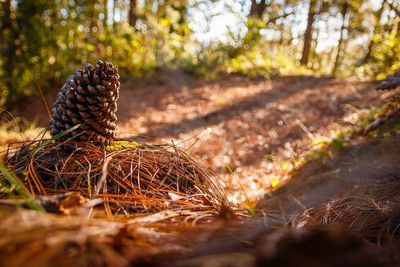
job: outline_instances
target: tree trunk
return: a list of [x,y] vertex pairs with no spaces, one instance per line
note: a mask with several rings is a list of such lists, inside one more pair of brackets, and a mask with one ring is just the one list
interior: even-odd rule
[[137,10],[137,0],[130,0],[129,9],[128,18],[128,22],[131,27],[135,27],[137,19],[138,19]]
[[312,59],[311,64],[311,68],[314,68],[314,62],[313,58],[314,59],[316,55],[316,51],[318,44],[318,39],[320,35],[320,29],[317,29],[316,32],[316,36],[317,37],[313,38],[312,37],[311,48],[310,54]]
[[300,60],[301,65],[307,66],[309,60],[309,56],[311,47],[312,37],[313,24],[314,22],[316,10],[317,0],[310,0],[309,12],[308,13],[307,27],[304,36],[304,42],[302,55],[301,62]]
[[399,18],[400,16],[400,10],[392,3],[394,2],[390,2],[386,1],[386,2],[390,8],[390,9],[396,13]]
[[108,0],[103,0],[103,15],[104,13],[103,22],[103,27],[105,31],[106,32],[107,32],[108,24]]
[[266,5],[265,0],[261,0],[258,4],[256,0],[252,0],[251,3],[250,16],[258,18],[262,18],[262,16],[266,7]]
[[112,13],[112,29],[115,34],[116,30],[116,21],[115,19],[116,15],[116,11],[117,1],[119,0],[113,0]]
[[15,89],[13,85],[14,70],[15,60],[14,60],[17,47],[16,46],[16,40],[18,39],[18,35],[16,29],[15,30],[16,25],[15,18],[13,12],[14,12],[12,2],[11,0],[7,0],[5,1],[0,1],[3,12],[1,19],[1,27],[2,41],[0,45],[2,56],[4,58],[3,67],[4,75],[4,80],[8,93],[7,97],[9,100],[13,100],[15,93]]
[[373,37],[377,34],[382,16],[385,5],[387,0],[383,0],[380,8],[377,13],[376,20],[374,26],[373,34],[370,40],[369,39],[369,44],[367,50],[367,52],[364,57],[361,61],[360,65],[364,65],[364,64],[368,63],[369,59],[370,59],[374,44]]
[[332,76],[335,76],[337,72],[342,51],[343,44],[344,38],[344,32],[346,29],[347,28],[346,23],[346,18],[349,7],[348,3],[347,2],[342,5],[341,15],[342,17],[342,23],[340,33],[340,38],[338,44],[337,52],[334,65],[332,72]]

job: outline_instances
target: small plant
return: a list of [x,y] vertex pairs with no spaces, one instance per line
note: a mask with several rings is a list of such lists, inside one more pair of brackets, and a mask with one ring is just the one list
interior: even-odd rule
[[[0,194],[5,193],[12,197],[17,196],[23,199],[28,207],[32,209],[40,211],[44,211],[43,207],[34,200],[33,197],[20,179],[6,166],[2,163],[0,163],[0,175],[5,179],[0,179]],[[17,201],[15,205],[18,205]]]

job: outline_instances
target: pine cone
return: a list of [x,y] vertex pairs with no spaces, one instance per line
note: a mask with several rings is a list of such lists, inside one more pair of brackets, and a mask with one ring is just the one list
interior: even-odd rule
[[76,125],[80,124],[79,128],[61,137],[61,141],[74,137],[79,140],[84,141],[92,141],[104,145],[108,144],[115,137],[116,123],[117,100],[119,96],[119,89],[120,85],[118,72],[111,62],[105,62],[98,60],[95,66],[86,63],[83,70],[79,70],[69,77],[58,95],[52,111],[52,116],[50,120],[50,131],[52,136],[56,135]]
[[378,90],[393,90],[400,86],[400,70],[393,75],[390,75],[384,80],[380,82],[376,88]]

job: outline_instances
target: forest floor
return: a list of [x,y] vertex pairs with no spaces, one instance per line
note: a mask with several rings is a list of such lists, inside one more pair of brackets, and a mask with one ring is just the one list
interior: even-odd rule
[[[369,107],[380,100],[372,83],[359,81],[355,79],[341,79],[319,78],[311,76],[286,77],[269,80],[261,78],[253,79],[235,76],[222,78],[213,82],[200,81],[192,78],[179,71],[164,71],[156,79],[137,82],[122,82],[120,93],[118,116],[120,138],[131,137],[157,143],[173,143],[188,150],[190,154],[194,155],[201,159],[225,181],[230,200],[242,204],[246,199],[255,202],[268,190],[275,187],[285,179],[290,168],[286,163],[300,155],[312,146],[318,146],[322,136],[329,136],[335,124],[354,113]],[[36,100],[21,107],[18,113],[37,122],[39,126],[46,127],[49,118],[42,100]],[[46,103],[53,103],[56,94],[49,94],[46,98]]]
[[[260,212],[236,221],[211,219],[204,223],[196,224],[196,216],[172,211],[161,212],[142,218],[109,218],[102,216],[92,216],[89,221],[85,216],[58,216],[30,211],[22,211],[0,218],[0,230],[5,234],[0,240],[0,257],[13,266],[19,266],[28,261],[38,265],[87,266],[97,265],[108,266],[331,266],[397,266],[400,244],[380,241],[398,237],[399,178],[399,119],[375,135],[352,136],[349,143],[328,157],[314,158],[295,168],[290,162],[332,139],[328,138],[342,125],[357,125],[359,114],[389,97],[390,93],[376,93],[373,83],[350,79],[333,79],[308,76],[284,77],[271,80],[239,77],[226,77],[213,82],[195,80],[178,71],[169,71],[160,74],[157,79],[137,82],[122,82],[119,103],[119,138],[133,138],[140,141],[159,143],[174,143],[201,159],[223,179],[230,201],[244,204],[249,198]],[[48,115],[43,101],[35,99],[20,107],[16,112],[43,127],[47,127]],[[319,232],[328,224],[341,225],[345,229],[340,236],[335,231]],[[56,92],[46,96],[46,103],[53,103]],[[1,247],[8,249],[1,254]]]

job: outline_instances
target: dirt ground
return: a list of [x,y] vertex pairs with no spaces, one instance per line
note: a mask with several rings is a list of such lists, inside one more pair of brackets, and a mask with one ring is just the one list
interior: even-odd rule
[[[391,188],[400,175],[400,169],[398,163],[400,159],[399,153],[400,145],[398,136],[378,137],[365,140],[359,144],[347,147],[343,149],[332,158],[328,160],[307,163],[294,173],[291,180],[284,185],[268,195],[258,203],[258,207],[265,211],[272,209],[278,210],[284,214],[288,219],[294,218],[303,212],[320,204],[348,195],[374,195],[371,190],[377,187]],[[383,196],[389,200],[391,196]]]
[[[274,162],[295,157],[300,152],[306,150],[315,136],[329,134],[331,124],[339,121],[346,115],[367,107],[377,101],[379,94],[375,92],[373,84],[352,79],[334,79],[309,76],[293,77],[285,77],[269,80],[260,78],[256,79],[235,76],[222,78],[212,82],[199,81],[179,71],[166,71],[161,73],[157,79],[137,82],[122,81],[118,113],[120,138],[135,138],[158,143],[163,142],[173,143],[185,148],[205,162],[223,178],[231,192],[230,199],[237,202],[242,202],[247,198],[256,199],[271,187],[274,177],[273,173]],[[18,113],[37,122],[39,126],[47,127],[48,115],[43,101],[37,99],[20,108]],[[50,104],[54,102],[55,92],[46,96],[46,102]]]

